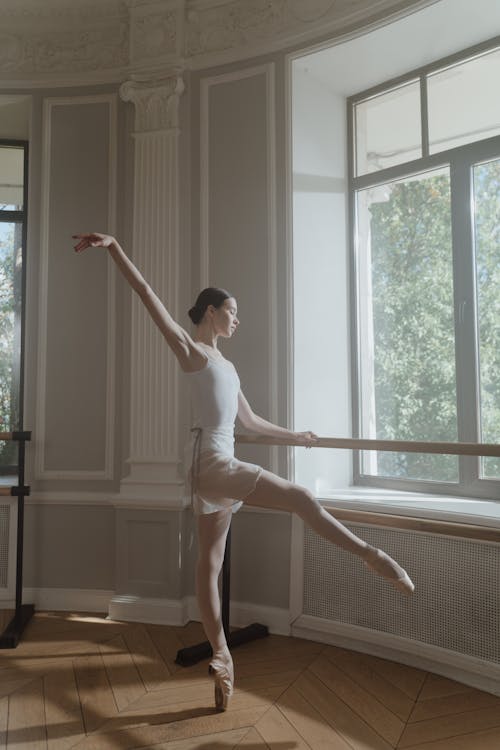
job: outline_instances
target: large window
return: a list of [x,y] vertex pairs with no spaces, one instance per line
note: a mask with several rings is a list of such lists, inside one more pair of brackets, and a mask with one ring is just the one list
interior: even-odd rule
[[[26,230],[27,160],[27,145],[23,142],[0,141],[0,431],[18,430],[22,425],[22,331],[24,279],[23,267]],[[17,451],[16,444],[11,442],[0,443],[0,474],[16,473],[17,469]]]
[[[495,95],[500,79],[500,48],[490,45],[422,69],[349,99],[350,194],[354,289],[353,314],[354,429],[361,437],[417,441],[460,441],[500,443],[500,99]],[[355,483],[495,497],[500,489],[500,459],[415,454],[363,452],[356,457],[354,472]]]

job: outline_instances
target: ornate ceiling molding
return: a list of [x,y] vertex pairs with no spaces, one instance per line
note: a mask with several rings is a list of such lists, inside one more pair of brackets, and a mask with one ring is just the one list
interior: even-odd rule
[[2,0],[0,7],[0,86],[2,81],[29,85],[41,81],[51,84],[56,77],[58,83],[69,82],[80,75],[90,82],[113,70],[116,74],[129,64],[129,21],[126,7],[117,0],[106,0],[100,3],[82,0],[72,3],[64,3],[59,0],[46,0],[42,3],[31,0]]
[[65,85],[164,76],[166,70],[176,67],[202,68],[244,59],[296,45],[309,43],[375,23],[394,15],[401,15],[435,3],[440,0],[99,0],[2,0],[0,7],[0,85],[6,87],[50,84]]
[[174,63],[182,58],[184,54],[184,31],[185,2],[181,0],[128,0],[127,4],[129,9],[130,19],[130,62],[132,67],[142,68],[152,64],[157,67],[161,64]]
[[334,37],[357,27],[361,28],[389,16],[403,14],[432,4],[440,0],[234,0],[222,4],[216,0],[191,0],[188,8],[186,34],[186,56],[191,62],[191,67],[204,67],[213,63],[210,58],[218,58],[217,63],[235,60],[242,56],[247,57],[325,38],[330,35]]

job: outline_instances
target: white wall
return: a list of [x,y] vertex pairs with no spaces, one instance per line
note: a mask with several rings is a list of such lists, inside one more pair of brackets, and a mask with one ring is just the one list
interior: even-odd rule
[[[321,436],[347,436],[351,435],[349,382],[350,376],[350,350],[348,316],[348,260],[346,226],[346,121],[344,96],[336,95],[310,73],[300,60],[293,64],[292,115],[293,162],[293,245],[294,313],[293,341],[294,351],[294,406],[295,430],[311,429]],[[350,456],[347,452],[297,449],[295,464],[296,480],[318,495],[326,495],[330,489],[348,486],[351,477]]]

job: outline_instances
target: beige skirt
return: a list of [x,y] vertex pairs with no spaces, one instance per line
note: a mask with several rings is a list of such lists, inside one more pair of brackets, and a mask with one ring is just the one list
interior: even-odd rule
[[191,474],[193,506],[193,510],[196,515],[212,513],[222,510],[231,509],[234,514],[242,505],[244,500],[255,488],[257,481],[263,470],[260,466],[239,460],[234,457],[214,452],[203,452],[193,464]]

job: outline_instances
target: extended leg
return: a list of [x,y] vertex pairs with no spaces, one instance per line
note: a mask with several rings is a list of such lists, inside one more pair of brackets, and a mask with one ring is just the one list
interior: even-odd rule
[[361,557],[371,569],[386,578],[397,588],[407,594],[413,592],[413,584],[404,570],[387,554],[369,545],[350,531],[323,508],[308,490],[281,478],[265,470],[258,480],[254,491],[245,498],[244,502],[249,505],[282,510],[295,513],[318,534],[335,544]]

